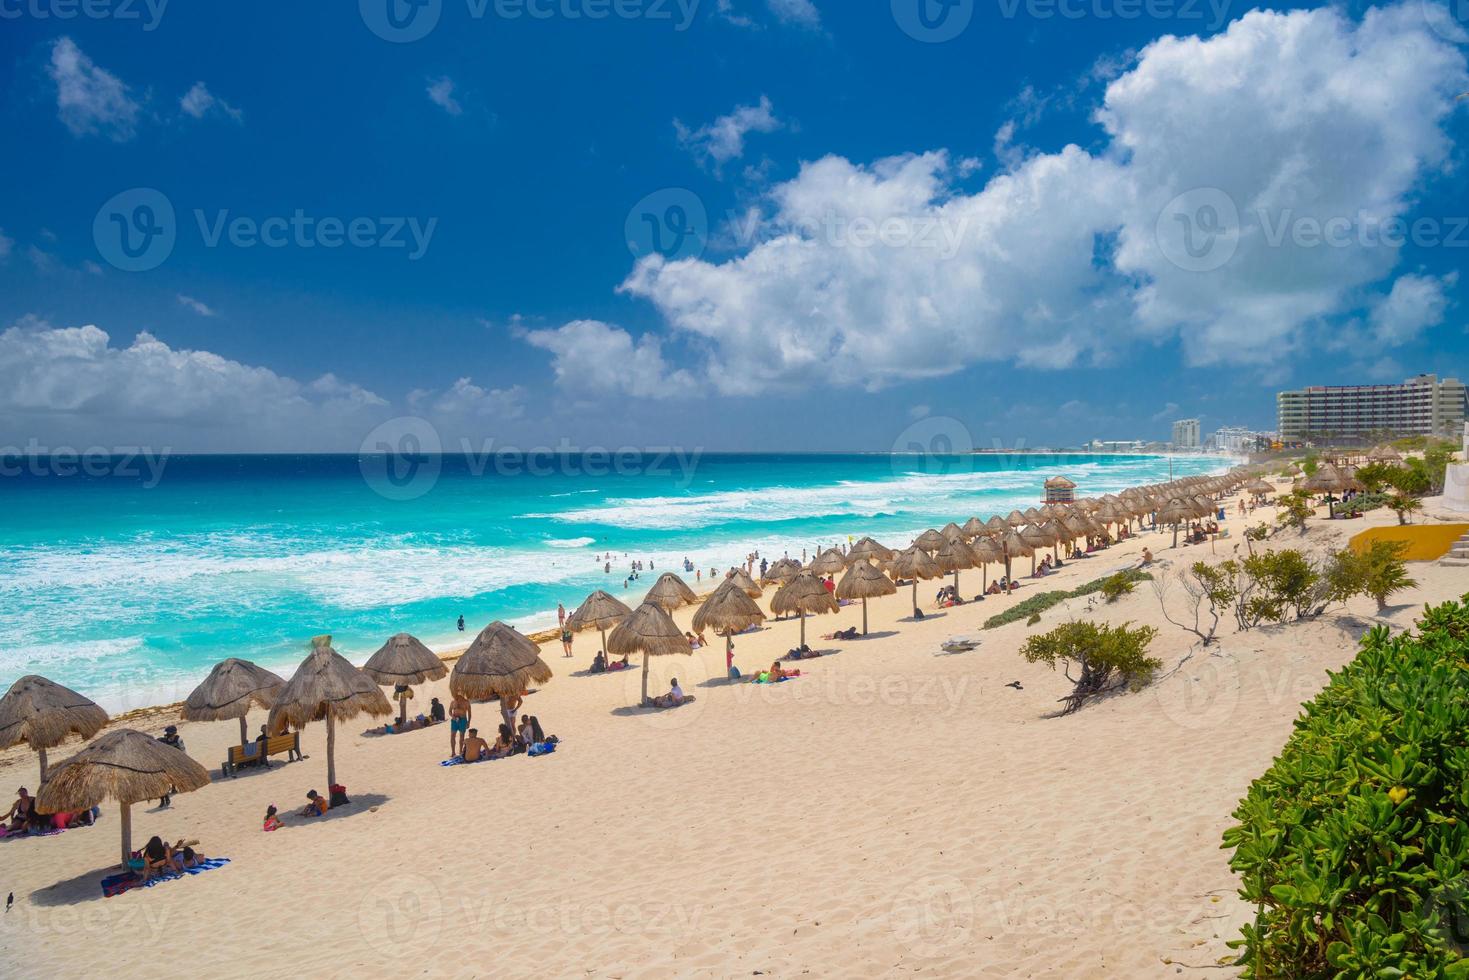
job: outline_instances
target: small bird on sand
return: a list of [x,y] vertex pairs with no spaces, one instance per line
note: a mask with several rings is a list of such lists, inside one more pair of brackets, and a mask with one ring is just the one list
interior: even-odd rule
[[1019,681],[1013,681],[1004,686],[1018,690],[1023,690],[1023,687]]

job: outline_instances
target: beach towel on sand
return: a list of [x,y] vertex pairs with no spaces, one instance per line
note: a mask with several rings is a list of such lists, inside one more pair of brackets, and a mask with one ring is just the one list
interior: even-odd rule
[[182,872],[178,872],[153,877],[145,882],[141,875],[131,872],[115,874],[102,879],[101,886],[104,897],[112,897],[139,887],[149,887],[179,879],[186,875],[194,875],[217,868],[229,863],[228,858],[215,858],[202,861],[195,867],[186,869]]

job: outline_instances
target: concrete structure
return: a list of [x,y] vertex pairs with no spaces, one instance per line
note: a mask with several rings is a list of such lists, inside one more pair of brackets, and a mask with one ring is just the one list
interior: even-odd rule
[[1243,427],[1234,426],[1220,428],[1206,440],[1206,448],[1233,453],[1247,453],[1269,448],[1275,439],[1275,433],[1260,432]]
[[1172,443],[1176,449],[1197,449],[1201,447],[1201,439],[1200,422],[1197,418],[1174,421],[1172,428]]
[[1140,440],[1105,440],[1095,439],[1086,445],[1091,452],[1101,452],[1136,453],[1144,451],[1147,444]]
[[1439,379],[1432,375],[1420,375],[1397,385],[1319,386],[1277,394],[1279,436],[1283,442],[1328,441],[1363,442],[1415,435],[1458,435],[1466,420],[1466,390],[1464,384],[1453,378]]

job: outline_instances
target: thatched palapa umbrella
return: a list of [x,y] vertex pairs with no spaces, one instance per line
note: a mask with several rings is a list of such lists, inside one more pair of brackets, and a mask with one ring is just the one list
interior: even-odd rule
[[687,638],[664,609],[656,604],[645,602],[613,630],[608,639],[608,655],[622,656],[637,653],[643,654],[642,689],[642,705],[649,705],[648,690],[649,663],[652,657],[679,654],[692,655],[692,648]]
[[1267,496],[1275,492],[1274,486],[1263,479],[1258,477],[1243,487],[1246,491],[1257,497]]
[[1036,551],[1055,544],[1057,539],[1052,533],[1047,531],[1042,525],[1031,524],[1018,533],[1022,541],[1032,549],[1030,555],[1032,559],[1032,577],[1036,571]]
[[899,578],[911,578],[913,583],[912,588],[912,602],[915,619],[920,615],[917,596],[917,584],[920,579],[928,580],[940,577],[943,573],[933,557],[921,548],[914,546],[896,555],[892,561],[890,571]]
[[839,609],[839,603],[832,593],[828,592],[823,581],[811,572],[796,577],[784,586],[771,598],[771,610],[781,616],[796,612],[800,617],[800,646],[805,647],[805,619],[807,613],[836,613]]
[[548,682],[554,674],[541,658],[539,647],[527,637],[501,621],[495,621],[481,631],[464,654],[456,662],[450,676],[450,689],[453,696],[482,701],[495,696],[503,699],[520,696],[533,684]]
[[206,679],[190,694],[181,710],[181,717],[186,721],[203,722],[238,719],[242,747],[250,742],[246,717],[252,708],[269,709],[286,682],[276,674],[251,662],[235,658],[229,658],[215,665]]
[[732,636],[764,621],[766,616],[754,600],[732,580],[728,580],[709,596],[695,613],[693,619],[693,629],[701,634],[705,629],[712,629],[726,638],[727,664],[732,662]]
[[998,539],[1004,557],[1005,569],[1005,575],[1007,582],[1013,581],[1012,558],[1020,556],[1034,556],[1034,550],[1026,541],[1018,531],[1010,530]]
[[743,568],[734,568],[725,581],[734,583],[738,587],[748,596],[753,599],[761,597],[763,590],[750,576]]
[[1173,547],[1177,547],[1178,528],[1181,523],[1187,523],[1194,515],[1192,509],[1184,499],[1172,499],[1157,514],[1157,521],[1167,524],[1172,524],[1174,532]]
[[669,611],[698,602],[698,596],[679,576],[671,572],[662,574],[644,598],[644,602],[654,602]]
[[81,812],[112,798],[120,804],[121,862],[125,869],[132,854],[130,805],[170,794],[197,790],[211,782],[207,770],[183,752],[152,737],[132,729],[120,729],[106,734],[57,766],[48,782],[40,789],[36,804],[42,813]]
[[978,563],[982,573],[982,592],[987,587],[987,563],[1004,561],[1004,552],[1000,545],[991,538],[984,537],[976,540],[970,547],[970,551]]
[[839,574],[845,570],[848,561],[837,549],[832,548],[813,559],[809,566],[808,570],[822,576]]
[[972,540],[986,533],[987,531],[986,525],[976,517],[972,517],[961,527],[966,539]]
[[1401,461],[1403,457],[1396,448],[1388,444],[1384,444],[1374,448],[1367,456],[1368,462],[1385,463],[1395,463]]
[[399,724],[406,724],[407,702],[411,695],[411,686],[441,679],[449,673],[447,665],[423,643],[408,633],[399,633],[392,637],[368,660],[361,670],[381,686],[404,687],[403,693],[397,695],[400,705]]
[[855,563],[859,561],[884,562],[890,561],[895,554],[892,550],[882,545],[870,537],[863,537],[849,549],[846,556],[849,562]]
[[956,596],[958,595],[959,571],[974,568],[980,564],[970,548],[960,540],[949,540],[934,556],[935,562],[942,572],[953,572],[953,584]]
[[271,734],[281,734],[291,727],[299,729],[312,721],[325,719],[327,730],[327,766],[328,788],[337,784],[334,755],[336,722],[349,720],[362,713],[378,717],[392,715],[391,705],[372,678],[359,670],[332,648],[330,634],[313,638],[313,649],[279,693],[269,715],[268,726]]
[[769,566],[767,570],[763,575],[764,580],[768,582],[777,581],[783,583],[788,582],[803,571],[800,562],[789,558],[782,558]]
[[107,713],[93,702],[74,691],[40,676],[27,674],[16,681],[0,701],[0,750],[24,743],[38,753],[41,783],[47,780],[47,750],[60,745],[72,733],[90,739],[108,723]]
[[913,546],[932,554],[944,546],[946,539],[938,530],[930,529],[925,531],[914,540]]
[[875,566],[865,561],[860,561],[853,564],[836,586],[836,594],[839,599],[861,599],[863,609],[863,636],[868,634],[867,599],[894,594],[897,588],[892,581]]
[[567,620],[567,627],[575,632],[589,628],[598,629],[602,638],[602,650],[605,657],[607,650],[607,630],[611,629],[624,620],[632,611],[629,607],[613,596],[602,590],[597,590],[589,595]]

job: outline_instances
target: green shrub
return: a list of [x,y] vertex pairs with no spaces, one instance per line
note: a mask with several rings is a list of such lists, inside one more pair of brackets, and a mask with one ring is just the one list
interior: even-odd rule
[[1350,516],[1354,516],[1375,510],[1388,505],[1392,498],[1391,494],[1370,491],[1358,495],[1349,500],[1345,500],[1335,506],[1337,513]]
[[1077,621],[1064,624],[1047,633],[1028,638],[1020,653],[1028,661],[1045,663],[1054,670],[1059,666],[1073,686],[1072,692],[1060,700],[1065,706],[1062,715],[1077,711],[1088,699],[1125,687],[1135,691],[1146,685],[1161,666],[1161,662],[1146,655],[1147,648],[1157,634],[1157,629],[1147,626],[1131,629],[1129,623],[1115,627],[1088,621]]
[[1278,498],[1277,503],[1280,510],[1278,519],[1280,528],[1296,528],[1302,535],[1308,531],[1307,521],[1314,514],[1315,506],[1311,496],[1303,490],[1297,489]]
[[1012,607],[987,619],[984,624],[984,629],[991,629],[1022,620],[1028,620],[1030,616],[1042,613],[1068,599],[1085,597],[1101,591],[1109,580],[1125,575],[1128,581],[1133,584],[1152,578],[1148,573],[1135,569],[1130,569],[1112,576],[1091,581],[1071,591],[1048,591],[1031,596]]
[[1107,603],[1111,604],[1132,593],[1136,587],[1136,580],[1130,576],[1126,570],[1115,574],[1103,580],[1099,591]]
[[1411,459],[1404,467],[1399,467],[1390,484],[1395,489],[1404,495],[1415,496],[1427,494],[1431,490],[1432,482],[1428,469],[1422,461],[1417,459]]
[[1222,564],[1235,579],[1237,600],[1236,615],[1239,628],[1243,631],[1265,622],[1283,623],[1292,618],[1301,619],[1318,614],[1328,599],[1330,584],[1323,581],[1322,569],[1304,554],[1292,549],[1250,555],[1239,562],[1230,561]]
[[1376,601],[1379,609],[1385,608],[1387,599],[1395,593],[1413,587],[1416,583],[1409,574],[1402,556],[1408,547],[1405,541],[1373,540],[1365,551],[1358,553],[1345,551],[1337,557],[1350,571],[1351,594],[1369,595]]
[[1422,505],[1418,500],[1403,493],[1397,493],[1388,498],[1387,506],[1395,512],[1401,525],[1406,525],[1408,521],[1408,515],[1422,511]]
[[1041,622],[1041,614],[1037,612],[1031,615],[1026,621],[1027,625],[1035,625]]
[[1223,834],[1232,869],[1241,877],[1240,896],[1257,910],[1254,919],[1230,945],[1243,951],[1238,962],[1247,978],[1408,977],[1469,978],[1469,960],[1462,959],[1469,937],[1469,759],[1469,643],[1469,605],[1448,603],[1427,609],[1416,633],[1393,637],[1381,626],[1366,634],[1359,653],[1304,710],[1278,759],[1250,788],[1233,815],[1238,823]]

